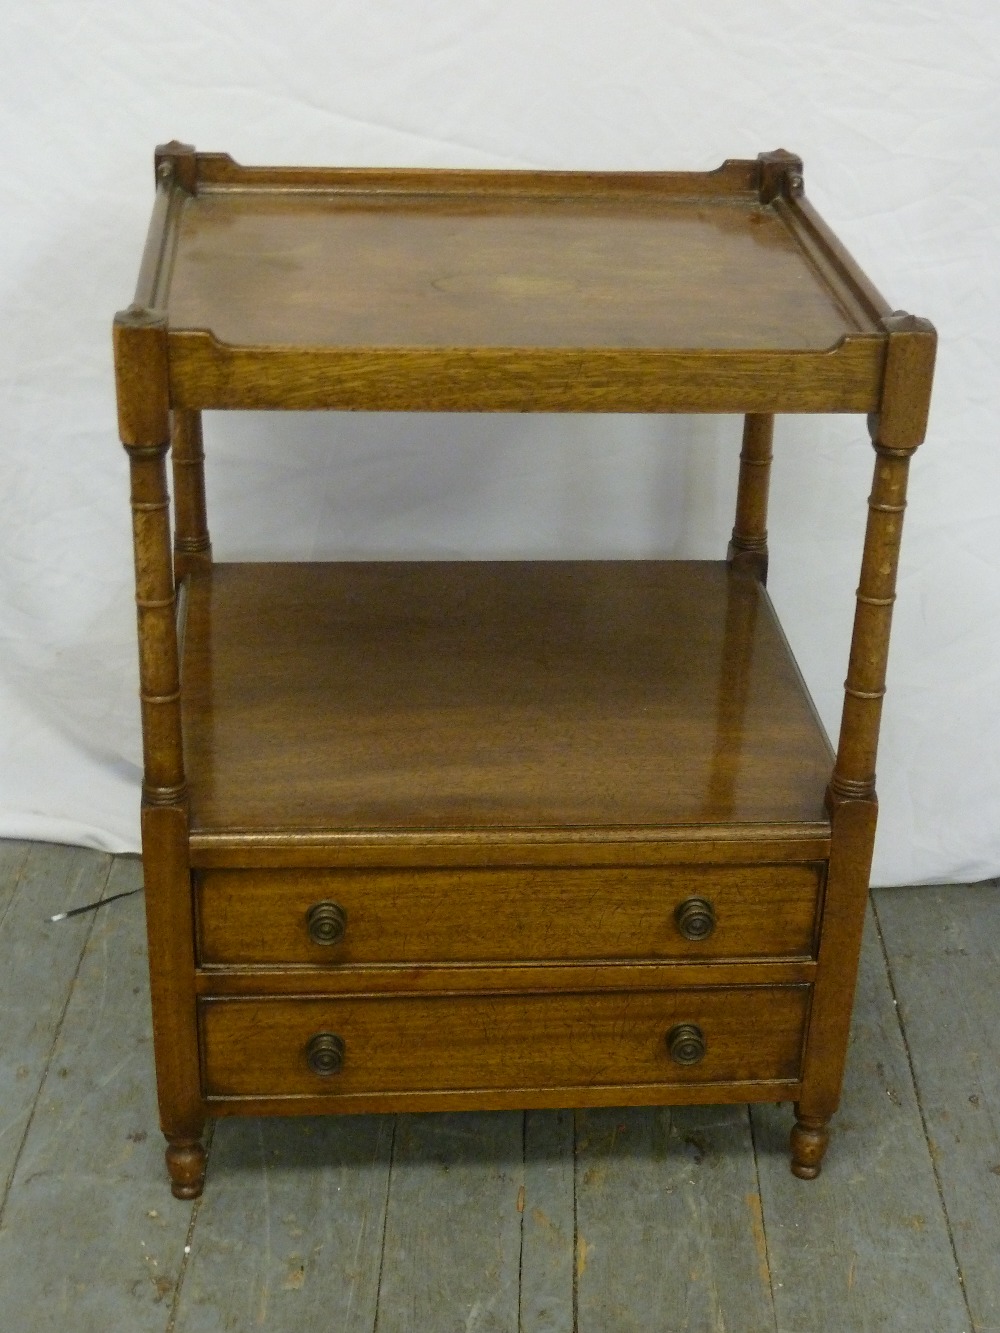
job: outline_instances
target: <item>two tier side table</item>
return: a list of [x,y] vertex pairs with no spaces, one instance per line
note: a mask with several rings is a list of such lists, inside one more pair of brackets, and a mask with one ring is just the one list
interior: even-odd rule
[[[800,159],[780,150],[704,173],[593,173],[251,168],[174,142],[156,150],[156,198],[134,302],[113,323],[119,423],[131,470],[144,752],[142,827],[156,1070],[172,1191],[189,1199],[203,1189],[207,1116],[773,1101],[793,1102],[792,1171],[818,1175],[844,1069],[876,818],[875,762],[908,464],[925,433],[935,348],[932,325],[888,306],[805,199]],[[394,561],[264,564],[214,562],[206,518],[201,413],[229,409],[735,413],[745,416],[735,526],[726,558],[713,561]],[[838,745],[829,746],[766,593],[766,515],[773,418],[776,413],[865,413],[876,456]]]

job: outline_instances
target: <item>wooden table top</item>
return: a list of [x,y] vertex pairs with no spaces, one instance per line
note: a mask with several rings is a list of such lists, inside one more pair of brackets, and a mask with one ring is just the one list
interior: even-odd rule
[[890,308],[806,201],[799,160],[784,152],[728,163],[713,172],[616,173],[243,167],[224,154],[204,154],[174,143],[159,150],[158,191],[134,303],[168,331],[171,404],[184,408],[536,411],[873,412],[879,405]]
[[168,306],[171,328],[208,330],[226,344],[346,347],[439,347],[751,349],[824,350],[849,334],[876,331],[857,311],[851,312],[806,256],[781,213],[746,196],[684,198],[624,191],[584,195],[518,196],[515,181],[490,193],[459,195],[368,193],[220,192],[191,196],[181,214]]

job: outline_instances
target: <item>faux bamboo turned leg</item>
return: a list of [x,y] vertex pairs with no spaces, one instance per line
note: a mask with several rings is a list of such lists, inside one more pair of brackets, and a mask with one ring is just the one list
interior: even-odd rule
[[211,565],[211,545],[208,531],[204,471],[204,455],[201,416],[199,412],[175,409],[171,418],[171,455],[175,496],[174,571],[178,583],[188,572]]
[[182,749],[174,586],[170,546],[170,520],[165,465],[169,434],[166,328],[162,315],[140,307],[131,307],[115,316],[114,335],[120,438],[129,456],[144,753],[144,802],[156,805],[181,804],[186,796]]
[[773,416],[764,414],[748,414],[745,419],[741,454],[735,523],[727,554],[730,567],[751,571],[761,582],[766,582],[768,559],[767,534],[767,515],[770,468],[772,460]]
[[184,800],[186,793],[182,751],[175,595],[170,552],[169,500],[166,487],[165,460],[167,445],[154,446],[127,446],[130,462],[142,718],[144,753],[144,802],[167,806]]
[[880,725],[891,620],[911,450],[891,449],[875,441],[876,458],[860,583],[857,592],[856,612],[836,763],[830,788],[833,799],[873,799],[875,795],[875,765]]
[[924,439],[936,342],[933,326],[912,316],[896,315],[884,321],[889,335],[881,410],[868,421],[876,456],[836,763],[826,796],[832,819],[832,845],[823,923],[819,978],[815,987],[797,1122],[792,1134],[792,1171],[809,1179],[818,1174],[826,1142],[826,1124],[839,1101],[866,906],[876,820],[875,767],[910,456]]
[[120,435],[130,462],[144,759],[142,831],[154,1035],[162,1127],[171,1145],[167,1158],[175,1194],[189,1198],[200,1189],[196,1144],[203,1127],[195,1025],[193,931],[188,844],[188,815],[182,744],[178,650],[165,459],[169,435],[166,327],[161,315],[147,309],[135,306],[115,317],[114,335]]
[[889,336],[881,411],[868,420],[876,457],[847,678],[837,757],[829,792],[831,803],[850,799],[873,800],[875,795],[875,766],[900,544],[910,458],[925,437],[936,339],[932,325],[909,315],[894,315],[885,321]]

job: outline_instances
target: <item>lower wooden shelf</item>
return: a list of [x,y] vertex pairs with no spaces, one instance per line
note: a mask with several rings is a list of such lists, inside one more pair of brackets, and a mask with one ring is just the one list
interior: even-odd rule
[[373,840],[410,864],[430,842],[457,841],[476,846],[524,837],[567,842],[722,838],[747,843],[740,859],[773,859],[782,841],[830,838],[823,797],[833,763],[828,745],[763,587],[717,562],[452,562],[219,565],[189,580],[182,670],[185,761],[191,790],[191,863],[251,865],[308,859],[306,849],[327,842],[340,849]]

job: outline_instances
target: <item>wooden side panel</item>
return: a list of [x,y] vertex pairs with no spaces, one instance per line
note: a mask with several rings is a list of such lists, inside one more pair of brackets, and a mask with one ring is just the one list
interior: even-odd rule
[[[875,803],[850,801],[837,804],[834,817],[834,841],[824,905],[818,972],[811,1012],[804,1066],[804,1086],[799,1118],[825,1122],[837,1107],[845,1062],[866,905],[876,816]],[[819,1147],[819,1160],[806,1165],[819,1167],[824,1144]],[[811,1124],[809,1128],[824,1132],[821,1124]]]
[[[611,172],[408,168],[257,166],[237,162],[226,152],[199,152],[196,156],[198,189],[260,188],[277,191],[314,189],[345,195],[411,194],[416,196],[481,195],[494,196],[500,193],[545,197],[622,193],[640,197],[646,194],[685,197],[692,195],[724,197],[757,193],[759,170],[758,160],[726,159],[719,167],[706,171]],[[177,150],[189,150],[187,145],[172,143],[158,150],[158,155],[177,155]]]
[[193,830],[190,838],[192,865],[209,869],[318,869],[399,866],[437,868],[552,866],[676,866],[696,863],[736,865],[818,861],[829,857],[829,820],[824,820],[796,825],[742,824],[652,828],[571,828],[532,830],[476,829],[374,832],[370,830],[318,833],[233,832],[221,833]]
[[622,961],[473,964],[434,963],[396,964],[351,964],[340,966],[258,966],[242,968],[200,968],[195,977],[196,994],[212,1001],[227,998],[262,999],[302,997],[316,999],[321,997],[481,995],[497,993],[578,994],[585,992],[636,993],[732,988],[764,988],[811,984],[817,978],[818,964],[812,960],[781,961]]
[[[199,1003],[205,1088],[208,1098],[262,1096],[347,1098],[372,1092],[489,1089],[515,1090],[558,1086],[707,1085],[737,1081],[797,1079],[808,986],[699,991],[546,995],[511,995],[272,1000],[204,1000]],[[697,1024],[704,1038],[704,1057],[691,1064],[676,1063],[667,1050],[667,1035],[682,1024]],[[306,1063],[310,1043],[317,1034],[336,1035],[343,1047],[342,1068],[322,1077]]]
[[170,334],[170,380],[175,405],[187,409],[291,409],[449,411],[752,412],[870,412],[876,410],[886,345],[882,339],[860,334],[825,352],[683,352],[552,349],[366,349],[230,346],[202,330]]
[[199,1079],[195,999],[194,948],[194,918],[190,874],[187,863],[186,812],[182,807],[143,806],[142,825],[154,1045],[161,1126],[168,1140],[167,1159],[179,1197],[197,1197],[204,1176],[204,1152],[198,1142],[205,1122]]

